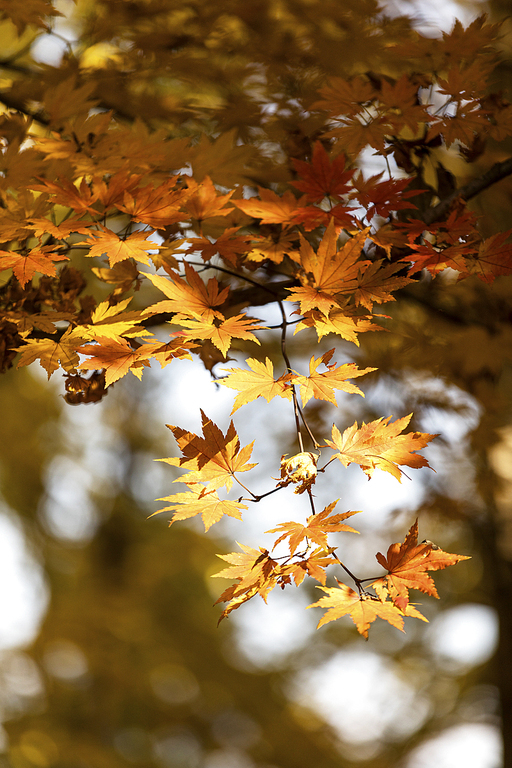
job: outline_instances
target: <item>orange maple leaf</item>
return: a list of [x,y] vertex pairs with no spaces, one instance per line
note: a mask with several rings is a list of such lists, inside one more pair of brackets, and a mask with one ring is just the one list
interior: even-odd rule
[[394,274],[402,268],[400,264],[387,264],[383,261],[376,261],[366,267],[361,269],[357,278],[357,287],[354,292],[354,300],[357,305],[361,305],[372,312],[374,302],[379,304],[395,300],[393,292],[403,287],[411,282],[411,279],[402,275],[398,276]]
[[239,229],[239,227],[229,227],[223,231],[221,235],[215,240],[210,240],[205,236],[198,238],[188,238],[187,240],[190,244],[189,248],[184,252],[188,254],[196,252],[200,252],[201,256],[204,261],[208,261],[218,253],[224,260],[233,266],[237,266],[239,260],[239,256],[246,253],[251,249],[251,239],[247,236],[233,236]]
[[64,177],[55,182],[45,179],[40,179],[40,184],[31,185],[30,188],[36,190],[48,193],[52,196],[54,203],[60,205],[71,208],[77,213],[91,213],[96,216],[98,212],[93,206],[99,197],[83,177],[79,185],[75,185],[70,179]]
[[370,625],[377,617],[384,619],[403,632],[403,618],[405,614],[396,605],[389,601],[383,601],[366,594],[360,595],[350,588],[337,580],[339,586],[334,588],[318,587],[328,594],[307,608],[320,607],[328,609],[318,623],[317,629],[329,622],[349,614],[357,628],[358,632],[367,638]]
[[154,285],[166,295],[168,299],[152,305],[144,310],[143,316],[160,313],[175,313],[180,317],[201,317],[202,321],[207,323],[216,318],[223,318],[222,314],[214,309],[225,302],[229,293],[229,286],[220,290],[217,278],[210,278],[207,284],[203,282],[198,274],[189,264],[185,263],[186,282],[179,275],[172,273],[167,277],[142,272]]
[[368,424],[363,423],[360,429],[356,422],[341,434],[334,424],[332,430],[332,441],[326,440],[327,445],[338,451],[333,458],[338,458],[345,467],[353,463],[359,464],[370,479],[375,468],[388,472],[401,481],[402,472],[398,465],[404,465],[415,468],[429,466],[427,459],[415,452],[426,446],[436,435],[417,432],[400,435],[411,419],[412,413],[389,424],[391,417],[378,419]]
[[[335,350],[331,349],[318,359],[312,357],[309,364],[309,377],[296,374],[293,378],[291,383],[299,385],[302,403],[304,407],[311,398],[325,400],[336,405],[335,389],[357,394],[364,397],[364,393],[355,385],[349,383],[347,379],[358,377],[378,369],[372,368],[360,369],[354,364],[346,364],[339,366],[335,363],[329,364]],[[321,363],[329,370],[318,374],[317,369]]]
[[148,186],[124,193],[123,200],[115,205],[118,209],[129,214],[134,221],[145,223],[157,229],[163,229],[172,224],[190,219],[181,209],[191,195],[189,190],[176,188],[176,176],[166,182],[156,187]]
[[182,459],[170,458],[161,460],[174,466],[178,466],[189,470],[188,475],[178,478],[176,482],[184,482],[190,485],[205,482],[211,487],[220,487],[226,484],[227,490],[231,488],[235,473],[248,471],[257,465],[247,463],[251,455],[254,442],[241,449],[239,439],[232,420],[225,436],[221,431],[201,410],[203,437],[199,436],[176,426],[166,425],[172,432],[183,454]]
[[42,274],[56,276],[56,267],[54,262],[57,262],[70,259],[65,255],[56,253],[57,246],[35,246],[28,253],[24,254],[13,251],[0,251],[0,271],[11,268],[15,276],[18,280],[22,288],[30,281],[36,272]]
[[281,197],[271,190],[259,188],[259,198],[254,197],[247,200],[232,200],[233,204],[240,208],[243,212],[252,217],[261,219],[261,223],[266,224],[288,224],[292,222],[296,211],[301,206],[303,198],[297,200],[291,191],[286,191]]
[[158,251],[162,246],[147,240],[148,233],[138,231],[131,234],[125,238],[121,238],[115,233],[100,225],[100,231],[96,232],[89,232],[89,236],[94,240],[89,252],[84,255],[91,257],[101,257],[106,254],[108,256],[110,267],[129,258],[133,258],[137,261],[150,265],[148,251]]
[[278,379],[274,379],[273,364],[267,357],[264,363],[250,357],[246,362],[251,370],[246,370],[238,368],[226,369],[226,376],[215,380],[220,384],[238,391],[231,414],[243,405],[263,396],[268,402],[276,396],[291,400],[292,394],[291,387],[288,382],[293,374],[287,373],[281,375]]
[[405,610],[409,602],[409,589],[416,589],[434,597],[439,598],[433,579],[428,575],[427,571],[441,570],[462,560],[471,559],[466,556],[447,553],[429,542],[423,542],[418,545],[418,519],[410,529],[403,543],[394,543],[388,549],[386,557],[380,553],[375,556],[379,563],[389,574],[371,583],[381,597],[387,597],[387,593],[401,610]]
[[301,248],[301,265],[305,273],[301,276],[302,288],[288,289],[290,294],[286,301],[300,301],[300,312],[303,314],[311,310],[317,309],[327,316],[331,308],[337,305],[336,295],[342,291],[350,290],[351,286],[356,287],[355,279],[361,267],[370,262],[358,261],[364,243],[367,238],[367,230],[358,233],[344,244],[340,250],[337,249],[337,236],[334,224],[332,220],[326,230],[316,254],[311,246],[303,237]]
[[293,521],[280,523],[277,527],[265,532],[272,533],[277,532],[282,534],[276,539],[273,549],[282,541],[289,537],[289,544],[290,554],[293,556],[299,544],[305,539],[313,541],[324,550],[328,549],[328,542],[327,538],[330,533],[343,531],[359,533],[350,526],[341,522],[360,511],[350,511],[330,516],[338,500],[330,504],[320,513],[311,515],[307,518],[306,525]]
[[114,338],[101,337],[101,342],[96,344],[90,344],[79,347],[78,352],[85,355],[92,355],[89,359],[84,361],[77,367],[81,370],[105,370],[105,383],[107,387],[120,379],[130,371],[138,378],[141,379],[144,367],[149,367],[149,360],[155,348],[161,348],[160,343],[139,346],[135,350],[126,339],[120,337]]
[[187,178],[187,185],[190,195],[183,206],[190,216],[198,221],[217,216],[226,216],[235,209],[224,207],[235,191],[233,190],[224,195],[219,195],[210,177],[206,175],[200,184],[196,182],[193,178]]

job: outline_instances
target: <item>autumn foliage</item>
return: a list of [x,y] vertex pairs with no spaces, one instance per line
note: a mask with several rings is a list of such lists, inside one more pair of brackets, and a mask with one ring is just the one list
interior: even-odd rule
[[[349,614],[363,636],[377,617],[402,630],[405,617],[426,620],[411,601],[410,589],[438,598],[431,573],[466,559],[418,539],[418,522],[377,561],[385,574],[360,579],[337,555],[338,534],[358,533],[346,521],[357,512],[336,509],[337,499],[320,511],[315,504],[315,484],[329,484],[340,466],[358,465],[370,480],[377,469],[401,481],[405,468],[429,467],[421,452],[435,436],[409,429],[410,415],[398,418],[386,414],[370,423],[340,423],[335,415],[330,434],[315,435],[308,421],[308,407],[316,400],[336,405],[336,392],[365,396],[355,381],[377,370],[337,360],[337,339],[358,346],[360,334],[394,330],[382,307],[417,280],[463,279],[473,275],[490,285],[498,276],[512,274],[510,231],[483,237],[467,201],[479,191],[478,178],[464,188],[448,187],[441,153],[458,153],[469,165],[482,156],[487,141],[499,142],[512,134],[512,105],[501,95],[489,94],[489,76],[496,61],[496,28],[480,18],[465,29],[459,24],[441,38],[426,38],[416,32],[388,44],[389,66],[382,71],[329,79],[300,101],[300,113],[310,122],[301,142],[270,150],[268,136],[227,130],[179,130],[125,119],[103,106],[85,77],[69,71],[45,91],[35,114],[7,107],[1,118],[2,156],[0,187],[0,361],[2,369],[39,362],[49,376],[64,371],[67,403],[98,402],[117,381],[131,373],[139,379],[152,363],[163,367],[198,354],[220,385],[234,391],[233,415],[250,402],[282,399],[283,417],[296,425],[296,452],[268,469],[268,491],[259,495],[250,490],[252,444],[242,447],[233,421],[225,431],[202,412],[202,435],[169,425],[181,455],[163,460],[184,472],[177,479],[187,490],[169,494],[159,512],[172,512],[170,524],[200,515],[206,531],[225,515],[239,520],[266,497],[290,486],[308,497],[311,514],[304,520],[282,520],[269,532],[277,535],[272,550],[241,545],[239,551],[221,556],[229,565],[216,575],[231,581],[219,600],[226,603],[222,618],[251,598],[312,578],[325,594],[311,606],[326,609],[318,626]],[[328,341],[330,350],[310,358],[307,370],[289,357],[287,343],[291,334]],[[279,355],[266,346],[269,328],[256,316],[258,307],[273,304],[279,309]],[[41,0],[29,21],[13,6],[12,19],[20,32],[52,10]],[[481,176],[480,190],[512,171],[506,160]],[[396,62],[411,62],[416,57],[429,64],[403,73]],[[376,174],[367,170],[369,156],[384,169]],[[244,357],[241,365],[229,365],[230,352]],[[164,340],[153,332],[163,327],[168,331]],[[356,590],[336,578],[344,574]]]

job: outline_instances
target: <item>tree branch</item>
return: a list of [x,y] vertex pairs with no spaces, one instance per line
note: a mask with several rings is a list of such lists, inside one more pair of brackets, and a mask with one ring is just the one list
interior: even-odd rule
[[436,221],[443,219],[454,202],[460,198],[467,200],[471,199],[495,183],[512,174],[512,156],[504,161],[496,163],[484,174],[474,179],[445,198],[427,212],[424,218],[425,224],[430,224]]

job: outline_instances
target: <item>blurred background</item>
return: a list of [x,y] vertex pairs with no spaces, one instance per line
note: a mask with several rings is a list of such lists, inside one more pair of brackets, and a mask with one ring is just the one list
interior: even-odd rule
[[[0,768],[282,768],[454,768],[500,768],[503,748],[512,738],[512,474],[511,279],[499,278],[491,288],[478,281],[415,285],[384,311],[393,317],[394,334],[367,334],[360,349],[340,343],[338,360],[379,367],[379,375],[361,383],[367,399],[340,395],[337,414],[325,403],[311,407],[311,420],[320,435],[332,424],[415,412],[414,428],[441,435],[425,452],[435,472],[413,470],[402,484],[378,471],[370,483],[357,467],[333,471],[328,501],[340,496],[340,509],[365,509],[356,524],[363,536],[341,539],[345,561],[354,572],[371,576],[375,553],[402,538],[418,514],[421,536],[449,551],[470,555],[472,559],[435,577],[441,600],[421,599],[429,624],[407,622],[405,634],[377,621],[366,643],[347,619],[314,630],[320,613],[303,609],[319,596],[312,585],[271,593],[267,606],[257,597],[217,627],[220,609],[212,606],[226,583],[209,577],[222,567],[215,553],[232,552],[236,538],[254,547],[268,543],[263,531],[308,509],[302,499],[285,489],[245,514],[245,532],[235,520],[216,525],[206,537],[194,520],[169,527],[166,515],[148,518],[158,507],[154,499],[172,492],[173,470],[153,459],[177,454],[167,423],[199,430],[199,406],[225,430],[234,393],[215,384],[200,361],[182,362],[118,382],[101,403],[75,406],[65,404],[63,378],[56,374],[49,383],[40,367],[8,371],[0,377],[0,716]],[[37,85],[38,72],[59,66],[72,47],[81,65],[94,68],[97,88],[108,101],[122,100],[113,68],[96,64],[121,52],[130,14],[138,22],[156,3],[113,2],[54,3],[66,15],[55,21],[53,34],[27,33],[23,63]],[[282,402],[260,408],[258,403],[244,407],[236,422],[242,445],[258,436],[257,460],[277,465],[293,441],[293,422]],[[409,14],[425,35],[451,29],[455,15],[467,24],[483,9],[502,19],[508,4],[396,2],[383,4],[389,15]],[[511,216],[512,184],[505,179],[474,202],[486,234],[509,228]],[[177,92],[158,101],[153,118],[163,120],[168,109],[179,128],[192,119],[190,110],[173,113]],[[511,80],[510,28],[505,25],[502,45],[506,60],[495,76],[507,88]],[[290,356],[302,366],[312,354],[300,341],[290,342]],[[511,153],[502,145],[488,150],[484,166]],[[218,115],[219,122],[240,119],[227,100]],[[256,469],[252,490],[268,489]],[[271,310],[256,308],[253,314],[271,323]],[[277,30],[268,31],[268,46],[277,45]],[[326,19],[337,4],[322,3]],[[0,31],[9,43],[6,21]],[[157,35],[148,20],[147,36]]]

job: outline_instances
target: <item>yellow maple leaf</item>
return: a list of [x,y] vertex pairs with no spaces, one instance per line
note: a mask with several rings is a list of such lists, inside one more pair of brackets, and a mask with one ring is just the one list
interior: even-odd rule
[[242,520],[241,510],[249,508],[244,504],[234,501],[220,499],[215,490],[209,490],[202,487],[193,489],[158,499],[160,501],[170,502],[169,506],[159,510],[151,516],[170,510],[176,510],[169,524],[182,520],[201,515],[206,531],[225,515]]
[[82,326],[74,329],[70,326],[59,340],[45,339],[36,339],[30,340],[23,346],[17,349],[22,353],[16,368],[28,365],[39,358],[40,364],[47,372],[49,379],[53,372],[58,369],[60,364],[67,371],[73,370],[79,363],[78,349],[85,339]]
[[353,463],[359,464],[370,479],[376,467],[391,474],[401,482],[402,472],[398,465],[404,465],[414,468],[429,466],[427,459],[415,452],[427,445],[435,436],[425,433],[416,432],[400,435],[411,419],[412,413],[389,424],[391,416],[385,419],[381,418],[368,424],[363,423],[360,429],[356,422],[341,434],[334,424],[332,430],[332,441],[326,440],[327,445],[338,451],[335,455],[345,467]]
[[227,376],[216,379],[218,383],[238,391],[231,414],[243,405],[263,396],[268,402],[276,396],[291,400],[291,388],[288,382],[292,374],[283,374],[278,379],[274,379],[273,366],[272,362],[266,357],[264,363],[252,358],[246,360],[251,371],[237,368],[226,369]]
[[[376,370],[375,368],[358,369],[356,364],[346,364],[339,366],[335,364],[329,364],[335,350],[331,349],[318,359],[312,357],[309,364],[310,373],[308,377],[297,374],[292,378],[292,384],[299,384],[301,399],[304,407],[311,398],[329,401],[336,406],[336,399],[334,393],[335,389],[357,394],[364,397],[364,393],[355,385],[351,384],[347,379],[358,377]],[[328,370],[320,373],[317,370],[320,364],[325,365]]]

